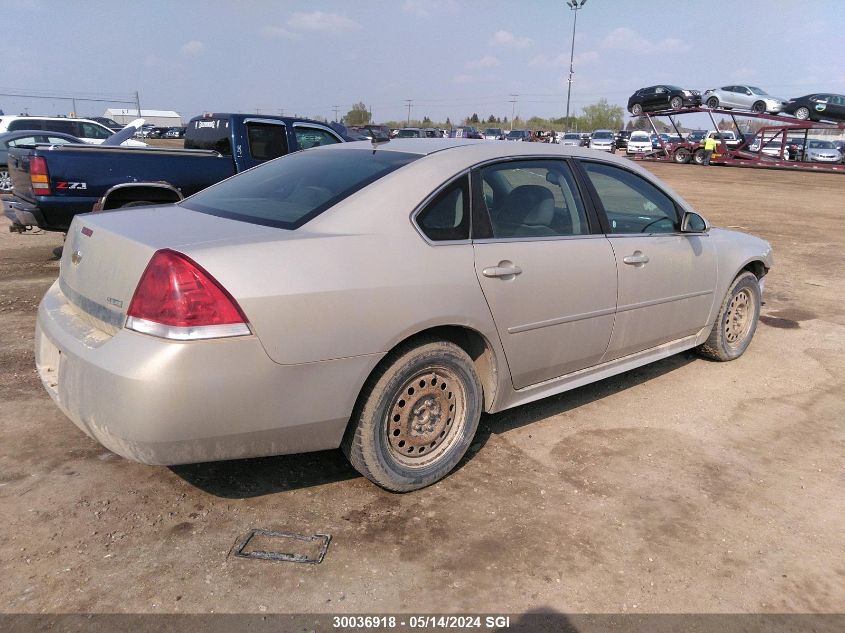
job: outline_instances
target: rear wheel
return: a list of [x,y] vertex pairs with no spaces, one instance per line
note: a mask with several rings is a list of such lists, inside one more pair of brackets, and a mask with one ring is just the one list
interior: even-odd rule
[[430,339],[396,350],[366,383],[341,446],[355,469],[379,486],[392,491],[405,492],[428,486],[446,476],[459,463],[475,434],[482,409],[482,389],[471,359],[461,348],[450,342]]
[[693,162],[698,165],[703,165],[704,161],[705,153],[703,149],[698,149],[693,153],[692,158]]
[[697,349],[700,354],[708,358],[719,361],[726,361],[735,359],[742,355],[750,343],[756,330],[760,312],[761,298],[759,282],[754,274],[746,271],[737,276],[729,289],[723,302],[712,330],[706,342]]
[[801,120],[808,120],[810,117],[810,112],[809,108],[803,106],[796,109],[795,113],[795,117]]
[[631,114],[635,116],[637,116],[641,115],[643,111],[642,106],[641,104],[637,103],[636,103],[631,106]]
[[676,96],[671,98],[670,103],[670,107],[675,110],[680,110],[683,106],[683,100],[680,96]]
[[717,108],[719,105],[719,101],[717,97],[713,96],[708,99],[706,103],[707,107],[713,109],[713,108]]
[[673,155],[673,159],[675,163],[684,164],[689,163],[692,157],[692,154],[689,149],[683,148],[678,148]]
[[762,101],[756,101],[752,106],[751,111],[757,113],[764,113],[766,110],[766,104]]
[[9,174],[7,166],[3,165],[4,166],[0,166],[0,191],[12,191],[12,186],[11,179]]

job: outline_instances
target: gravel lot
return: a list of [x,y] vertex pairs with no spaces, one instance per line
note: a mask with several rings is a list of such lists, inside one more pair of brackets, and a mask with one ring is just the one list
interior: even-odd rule
[[[462,467],[441,483],[414,494],[396,495],[379,490],[352,471],[339,451],[171,468],[143,466],[116,457],[78,431],[51,402],[34,372],[32,352],[36,303],[59,272],[52,250],[62,242],[59,234],[11,235],[0,219],[0,515],[4,519],[0,540],[0,612],[430,612],[522,612],[533,609],[567,612],[845,612],[845,329],[845,177],[836,175],[666,164],[651,167],[714,223],[753,232],[773,242],[777,265],[768,277],[762,323],[747,354],[732,364],[711,363],[688,353],[562,395],[483,419],[479,435]],[[228,554],[239,536],[254,527],[334,536],[324,562],[316,566],[237,559]]]

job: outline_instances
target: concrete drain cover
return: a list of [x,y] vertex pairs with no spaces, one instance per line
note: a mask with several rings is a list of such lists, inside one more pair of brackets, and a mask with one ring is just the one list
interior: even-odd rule
[[252,529],[237,542],[233,553],[237,557],[253,559],[318,564],[323,561],[331,539],[331,535],[325,534],[303,535],[285,532],[278,532],[259,529]]

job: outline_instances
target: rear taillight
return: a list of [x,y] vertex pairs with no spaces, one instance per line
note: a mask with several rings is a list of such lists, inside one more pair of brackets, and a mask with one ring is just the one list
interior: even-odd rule
[[126,327],[139,332],[170,339],[191,340],[248,335],[251,333],[244,315],[234,298],[204,269],[185,255],[171,250],[159,250],[153,256],[142,275],[129,306],[127,313]]
[[30,171],[31,187],[34,195],[51,195],[51,191],[49,181],[49,175],[45,159],[42,157],[32,157],[30,160]]

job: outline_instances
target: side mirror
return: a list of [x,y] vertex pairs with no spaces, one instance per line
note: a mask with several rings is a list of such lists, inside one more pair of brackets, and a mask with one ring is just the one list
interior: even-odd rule
[[687,212],[684,215],[681,225],[681,233],[705,233],[710,230],[710,226],[705,218],[698,214],[693,212]]

